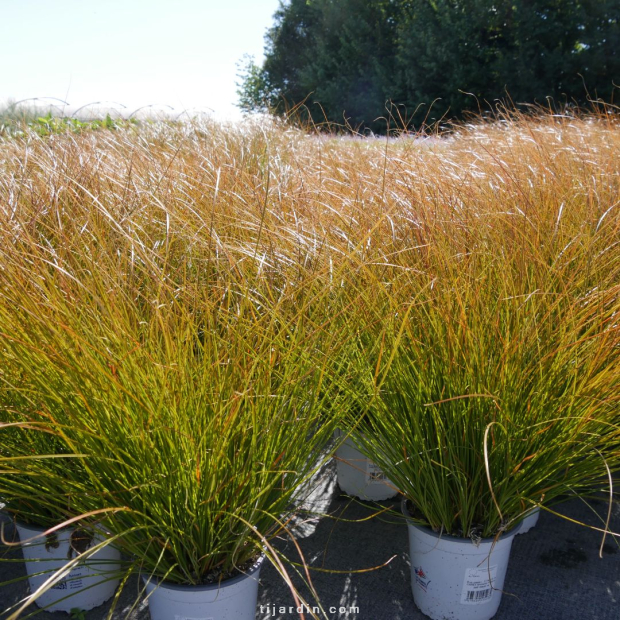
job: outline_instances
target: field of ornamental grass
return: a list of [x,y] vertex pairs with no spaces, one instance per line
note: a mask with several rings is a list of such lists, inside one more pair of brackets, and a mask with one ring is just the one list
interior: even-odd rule
[[607,490],[620,463],[620,127],[613,116],[514,115],[458,127],[445,135],[356,138],[309,132],[262,120],[227,126],[208,121],[127,123],[112,127],[64,128],[44,134],[30,129],[0,139],[0,498],[15,519],[51,528],[67,522],[101,523],[128,559],[127,568],[180,584],[199,584],[215,575],[228,576],[264,550],[287,580],[288,563],[271,547],[271,537],[284,532],[307,481],[329,454],[325,449],[337,427],[364,433],[364,448],[411,503],[420,522],[449,534],[493,536],[512,528],[532,506],[552,507],[562,498]]

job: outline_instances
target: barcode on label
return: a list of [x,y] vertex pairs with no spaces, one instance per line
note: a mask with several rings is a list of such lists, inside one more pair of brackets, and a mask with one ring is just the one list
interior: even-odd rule
[[466,569],[465,573],[461,600],[461,604],[472,605],[489,603],[493,597],[494,584],[497,576],[497,566],[485,567]]
[[67,589],[67,585],[66,581],[63,581],[51,587],[53,588],[50,589],[57,590],[65,590]]

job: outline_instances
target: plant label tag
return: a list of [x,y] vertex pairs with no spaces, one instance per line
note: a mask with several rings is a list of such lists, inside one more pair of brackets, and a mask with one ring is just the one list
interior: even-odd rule
[[493,589],[492,585],[495,580],[497,572],[497,566],[490,566],[492,567],[474,568],[466,569],[464,578],[464,582],[460,604],[466,604],[470,605],[483,604],[490,602],[493,594]]
[[366,484],[384,484],[388,481],[384,473],[379,467],[378,465],[367,459],[366,474],[365,480]]
[[83,566],[78,566],[72,570],[66,578],[51,587],[52,590],[79,590],[84,587],[83,578],[88,576],[88,569]]

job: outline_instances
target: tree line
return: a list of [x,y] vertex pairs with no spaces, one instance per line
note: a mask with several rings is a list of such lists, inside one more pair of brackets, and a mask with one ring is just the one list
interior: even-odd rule
[[412,128],[449,118],[461,119],[470,112],[480,113],[493,108],[494,102],[503,101],[510,105],[541,104],[554,107],[591,105],[592,100],[613,103],[614,90],[620,83],[620,0],[290,0],[282,2],[266,35],[265,60],[260,67],[250,58],[242,71],[239,86],[239,106],[246,111],[267,110],[280,115],[295,113],[297,118],[319,124],[326,122],[384,133],[387,117],[394,126]]

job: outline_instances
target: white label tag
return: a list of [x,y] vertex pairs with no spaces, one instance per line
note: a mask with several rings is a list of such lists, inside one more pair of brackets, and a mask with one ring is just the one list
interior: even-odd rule
[[384,484],[387,482],[387,478],[382,470],[376,464],[369,460],[367,460],[366,475],[365,480],[367,484]]
[[482,604],[490,602],[493,594],[493,584],[495,580],[497,572],[497,566],[491,566],[493,567],[475,568],[466,569],[465,573],[463,589],[461,599],[461,604]]

